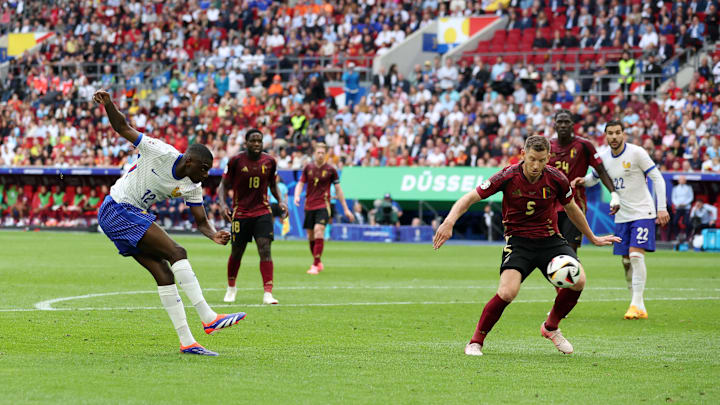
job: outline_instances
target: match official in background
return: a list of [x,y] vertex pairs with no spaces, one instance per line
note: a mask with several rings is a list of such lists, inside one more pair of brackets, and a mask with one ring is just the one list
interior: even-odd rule
[[671,197],[672,204],[675,208],[675,212],[672,219],[671,233],[672,232],[671,238],[678,239],[679,233],[679,222],[682,217],[685,226],[686,236],[690,234],[690,229],[691,225],[690,220],[690,209],[695,196],[692,188],[689,184],[688,186],[686,177],[682,175],[678,177],[678,184],[673,187]]

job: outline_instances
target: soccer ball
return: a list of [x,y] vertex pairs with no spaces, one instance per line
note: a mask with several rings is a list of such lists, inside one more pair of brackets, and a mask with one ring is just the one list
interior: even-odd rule
[[580,277],[580,264],[574,257],[567,255],[560,255],[553,258],[548,265],[547,270],[547,276],[549,280],[555,287],[566,288],[573,286],[577,282]]

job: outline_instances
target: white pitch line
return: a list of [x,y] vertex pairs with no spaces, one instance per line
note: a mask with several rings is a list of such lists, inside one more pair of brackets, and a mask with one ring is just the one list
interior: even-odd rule
[[[359,302],[337,303],[311,303],[281,304],[280,307],[329,307],[352,306],[377,306],[400,305],[456,305],[483,304],[483,301],[398,301],[396,302]],[[136,310],[160,310],[165,308],[158,306],[138,306],[134,307],[89,307],[67,308],[52,308],[47,309],[31,308],[18,308],[0,309],[0,312],[20,312],[43,311],[112,311],[125,310],[129,311]],[[693,301],[720,300],[720,297],[672,297],[644,298],[649,301]],[[216,308],[236,308],[240,307],[247,308],[254,308],[273,307],[268,305],[256,304],[219,304],[212,306]],[[627,301],[627,298],[608,298],[604,299],[591,299],[587,300],[581,299],[580,302],[586,303],[609,302],[620,302]],[[552,301],[548,299],[534,299],[530,300],[515,300],[514,303],[548,303]],[[135,294],[148,292],[129,292]],[[118,295],[117,292],[112,295]]]
[[[402,286],[294,286],[282,287],[281,290],[336,290],[340,289],[357,290],[371,290],[375,289],[379,290],[400,289],[496,289],[497,285],[475,286],[412,286],[404,285]],[[74,296],[56,298],[39,302],[33,305],[37,310],[53,310],[52,305],[56,303],[73,300],[116,295],[153,294],[158,291],[129,291],[125,292],[115,292],[97,293]],[[720,291],[720,288],[710,289],[684,288],[646,288],[646,290],[692,291]],[[592,290],[628,290],[624,287],[593,287]],[[524,290],[548,290],[547,286],[530,286],[522,288]],[[259,288],[238,288],[237,291],[255,291]],[[225,291],[225,289],[217,288],[207,288],[203,291]]]
[[34,305],[35,309],[40,310],[54,310],[52,304],[59,302],[67,301],[71,300],[98,297],[104,296],[121,295],[146,294],[151,292],[149,291],[129,291],[125,292],[117,292],[99,293],[68,297],[63,297],[39,302]]

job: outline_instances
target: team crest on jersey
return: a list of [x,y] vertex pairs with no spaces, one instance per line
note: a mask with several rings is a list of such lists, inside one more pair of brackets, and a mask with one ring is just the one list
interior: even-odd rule
[[182,194],[179,187],[175,187],[170,194],[174,198],[180,197]]
[[248,166],[244,166],[241,170],[243,172],[249,172],[248,168],[246,167]]
[[322,170],[321,175],[321,177],[324,177],[326,173],[326,170]]
[[491,184],[489,180],[485,180],[480,186],[480,188],[484,190],[488,188]]
[[547,199],[552,197],[552,191],[550,187],[543,187],[542,189],[542,193],[543,199]]
[[631,168],[631,163],[626,161],[623,161],[622,164],[623,168],[626,169],[626,170]]
[[511,194],[512,196],[517,197],[522,197],[522,191],[519,189],[515,189]]

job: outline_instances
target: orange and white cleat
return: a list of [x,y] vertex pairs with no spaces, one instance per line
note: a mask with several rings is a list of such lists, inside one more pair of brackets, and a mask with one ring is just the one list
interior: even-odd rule
[[219,314],[215,320],[209,323],[202,323],[204,328],[205,333],[209,334],[213,334],[222,329],[227,328],[237,323],[246,317],[246,313],[242,312],[230,314]]
[[541,335],[546,338],[552,341],[556,348],[561,352],[565,354],[573,354],[573,347],[569,341],[564,337],[559,329],[551,331],[547,330],[544,321],[541,325]]
[[308,271],[307,269],[307,274],[315,275],[319,274],[320,270],[317,265],[312,265]]
[[636,305],[631,305],[627,311],[624,316],[624,319],[648,319],[648,315],[647,311],[643,309],[639,309]]
[[315,266],[318,268],[318,272],[322,272],[324,270],[324,266],[322,262],[320,262]]

